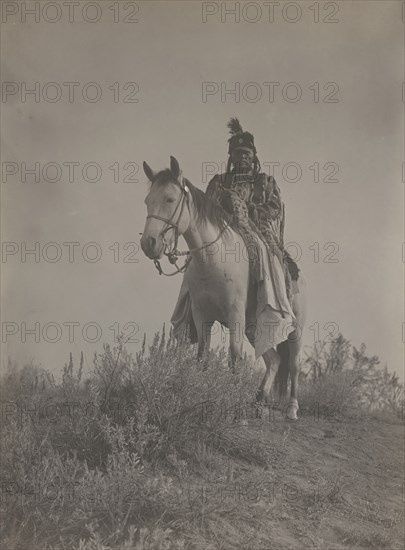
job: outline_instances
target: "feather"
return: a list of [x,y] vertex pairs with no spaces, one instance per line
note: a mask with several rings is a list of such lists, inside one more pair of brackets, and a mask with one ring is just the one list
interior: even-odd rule
[[239,134],[243,133],[243,130],[239,121],[236,117],[232,117],[228,123],[227,125],[229,129],[230,134],[233,135]]

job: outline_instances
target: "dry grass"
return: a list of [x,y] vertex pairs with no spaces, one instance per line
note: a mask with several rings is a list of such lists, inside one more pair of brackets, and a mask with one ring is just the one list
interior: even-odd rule
[[[3,549],[11,550],[44,549],[63,550],[160,549],[257,548],[263,550],[270,541],[272,547],[297,548],[296,541],[313,548],[325,548],[324,535],[314,528],[332,514],[344,516],[349,508],[363,522],[374,524],[388,521],[382,505],[373,508],[365,499],[354,500],[345,473],[324,471],[311,460],[312,474],[308,477],[308,453],[323,453],[325,432],[319,421],[308,428],[305,422],[312,415],[304,415],[301,426],[252,420],[252,404],[258,381],[248,360],[242,361],[233,373],[229,368],[226,354],[220,350],[211,351],[202,362],[197,362],[194,348],[167,338],[157,334],[147,352],[146,347],[134,358],[127,354],[122,344],[112,349],[108,346],[94,359],[94,373],[83,381],[82,364],[75,370],[72,360],[65,366],[61,382],[57,382],[43,370],[33,366],[19,369],[13,364],[3,377],[2,390],[3,419],[0,472],[2,482],[0,535]],[[358,393],[358,374],[341,369],[310,383],[310,377],[303,381],[301,407],[310,410],[336,403],[334,411],[341,421],[348,412],[348,404]],[[359,531],[346,533],[336,525],[338,548],[361,548],[364,541],[386,548],[397,541],[384,531],[377,539]],[[292,512],[296,520],[286,530],[283,526]],[[393,514],[390,526],[397,528],[400,517]],[[269,493],[275,482],[280,490],[276,495]],[[299,489],[299,499],[290,487],[294,482]],[[287,499],[284,490],[287,483],[290,491]],[[247,427],[240,420],[249,417]],[[319,495],[315,498],[313,487],[317,487]]]

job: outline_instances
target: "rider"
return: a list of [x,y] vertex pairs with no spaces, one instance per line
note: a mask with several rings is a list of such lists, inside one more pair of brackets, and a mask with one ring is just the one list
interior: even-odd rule
[[231,118],[228,124],[231,135],[228,152],[229,156],[226,173],[214,176],[207,186],[206,194],[225,210],[231,214],[235,214],[232,197],[232,191],[236,191],[246,204],[252,225],[279,259],[284,268],[287,293],[289,297],[298,291],[297,282],[299,270],[295,263],[284,248],[284,234],[285,214],[284,203],[282,202],[280,190],[273,176],[269,176],[262,172],[254,141],[254,136],[248,132],[244,132],[237,118]]

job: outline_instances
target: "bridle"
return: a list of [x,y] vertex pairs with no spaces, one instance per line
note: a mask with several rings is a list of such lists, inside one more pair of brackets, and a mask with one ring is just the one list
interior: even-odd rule
[[[168,259],[170,263],[176,267],[176,271],[169,273],[165,273],[162,268],[158,259],[154,259],[154,264],[160,275],[172,276],[178,273],[184,273],[192,259],[191,253],[195,251],[202,250],[218,241],[221,236],[230,224],[228,223],[221,231],[215,240],[200,247],[188,250],[183,252],[178,250],[179,228],[180,220],[186,204],[191,218],[189,195],[189,189],[184,180],[181,173],[178,179],[170,181],[180,189],[181,193],[179,200],[173,213],[169,219],[153,214],[147,215],[146,219],[153,218],[164,222],[167,226],[161,232],[159,236],[162,240],[164,247],[163,253]],[[168,249],[169,245],[165,240],[166,233],[172,229],[174,230],[174,242],[171,250]],[[183,266],[179,267],[177,263],[179,256],[189,256],[186,260]],[[179,208],[180,210],[176,223],[172,222]]]
[[[177,249],[179,234],[179,223],[184,209],[185,203],[190,213],[189,198],[189,190],[180,174],[181,184],[179,180],[174,180],[170,183],[173,183],[180,189],[181,193],[179,200],[172,215],[169,219],[153,214],[148,215],[146,219],[153,218],[162,221],[168,225],[166,226],[159,235],[162,240],[164,247],[164,251],[163,253],[168,259],[171,264],[176,266],[177,271],[169,274],[163,272],[163,270],[158,259],[154,259],[154,264],[160,274],[171,276],[183,272],[187,269],[188,265],[191,260],[191,255],[182,267],[177,266],[178,257],[185,254]],[[174,230],[174,244],[172,250],[167,250],[169,245],[165,240],[166,233],[172,229]],[[172,223],[173,220],[180,206],[180,212],[176,223]]]

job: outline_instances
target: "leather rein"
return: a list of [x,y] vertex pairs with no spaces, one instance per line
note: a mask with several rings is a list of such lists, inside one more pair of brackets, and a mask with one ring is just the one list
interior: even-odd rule
[[[189,189],[180,175],[181,183],[177,180],[172,181],[181,191],[180,198],[172,215],[169,219],[153,214],[147,215],[146,219],[153,218],[162,221],[168,225],[166,226],[159,235],[164,245],[164,249],[163,253],[168,259],[170,263],[176,267],[176,271],[169,273],[165,273],[162,268],[158,259],[153,259],[155,267],[158,271],[159,275],[172,276],[180,273],[184,273],[192,259],[192,252],[202,250],[215,243],[219,240],[224,231],[229,227],[229,223],[221,230],[218,236],[215,240],[200,247],[183,251],[178,251],[179,227],[179,223],[186,204],[191,217],[189,198]],[[169,245],[165,240],[166,233],[172,229],[174,230],[174,241],[172,249],[169,249]],[[179,256],[189,256],[184,263],[180,268],[177,263]],[[171,222],[180,206],[180,212],[176,223]]]

